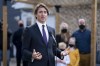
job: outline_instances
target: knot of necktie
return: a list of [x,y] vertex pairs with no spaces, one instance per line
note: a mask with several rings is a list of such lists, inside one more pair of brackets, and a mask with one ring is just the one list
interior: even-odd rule
[[42,25],[43,30],[45,26],[46,25]]

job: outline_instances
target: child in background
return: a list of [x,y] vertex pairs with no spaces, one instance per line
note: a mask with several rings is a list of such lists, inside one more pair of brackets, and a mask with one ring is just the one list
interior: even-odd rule
[[70,66],[79,66],[79,62],[80,58],[79,51],[76,47],[75,45],[76,39],[74,37],[70,37],[69,39],[67,51],[69,52],[70,62],[71,63],[67,65]]
[[[62,60],[55,56],[56,64],[56,66],[67,66],[70,62],[70,60],[69,55],[64,56],[64,59]],[[63,51],[65,50],[67,45],[63,42],[61,42],[58,44],[58,48]]]

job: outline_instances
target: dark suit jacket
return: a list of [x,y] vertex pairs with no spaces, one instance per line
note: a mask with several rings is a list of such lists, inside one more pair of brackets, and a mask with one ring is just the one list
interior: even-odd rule
[[[43,39],[40,31],[37,24],[34,24],[34,25],[30,27],[25,29],[23,36],[22,47],[23,47],[22,52],[23,50],[23,60],[26,60],[30,63],[27,65],[32,66],[48,66],[47,63],[49,63],[49,66],[55,66],[55,55],[56,55],[60,58],[61,57],[60,54],[61,52],[58,48],[57,50],[56,44],[51,34],[55,35],[53,34],[55,33],[54,29],[48,26],[47,29],[48,27],[49,36],[49,40],[47,46],[45,43]],[[35,60],[32,62],[31,63],[32,59],[32,54],[34,48],[36,51],[41,53],[42,55],[42,59],[40,60]]]

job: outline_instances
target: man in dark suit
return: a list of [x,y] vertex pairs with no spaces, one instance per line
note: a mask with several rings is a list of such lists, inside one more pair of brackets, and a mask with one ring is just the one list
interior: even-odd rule
[[56,42],[54,38],[55,33],[54,29],[48,26],[47,25],[46,23],[47,17],[49,14],[48,8],[42,3],[41,3],[37,5],[34,12],[36,19],[36,23],[33,25],[25,29],[24,33],[23,33],[22,48],[23,56],[23,60],[27,60],[28,62],[28,66],[55,66],[55,55],[59,57],[60,58],[63,56],[61,55],[65,55],[67,54],[63,51],[61,52],[58,48],[57,50],[56,43]]

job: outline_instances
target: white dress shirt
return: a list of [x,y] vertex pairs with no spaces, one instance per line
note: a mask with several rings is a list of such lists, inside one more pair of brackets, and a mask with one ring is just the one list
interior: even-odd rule
[[42,25],[46,26],[44,28],[44,29],[46,33],[47,41],[47,43],[49,39],[49,35],[46,23],[45,21],[44,24],[40,23],[37,19],[36,22],[38,26],[42,36],[43,36],[42,29]]

